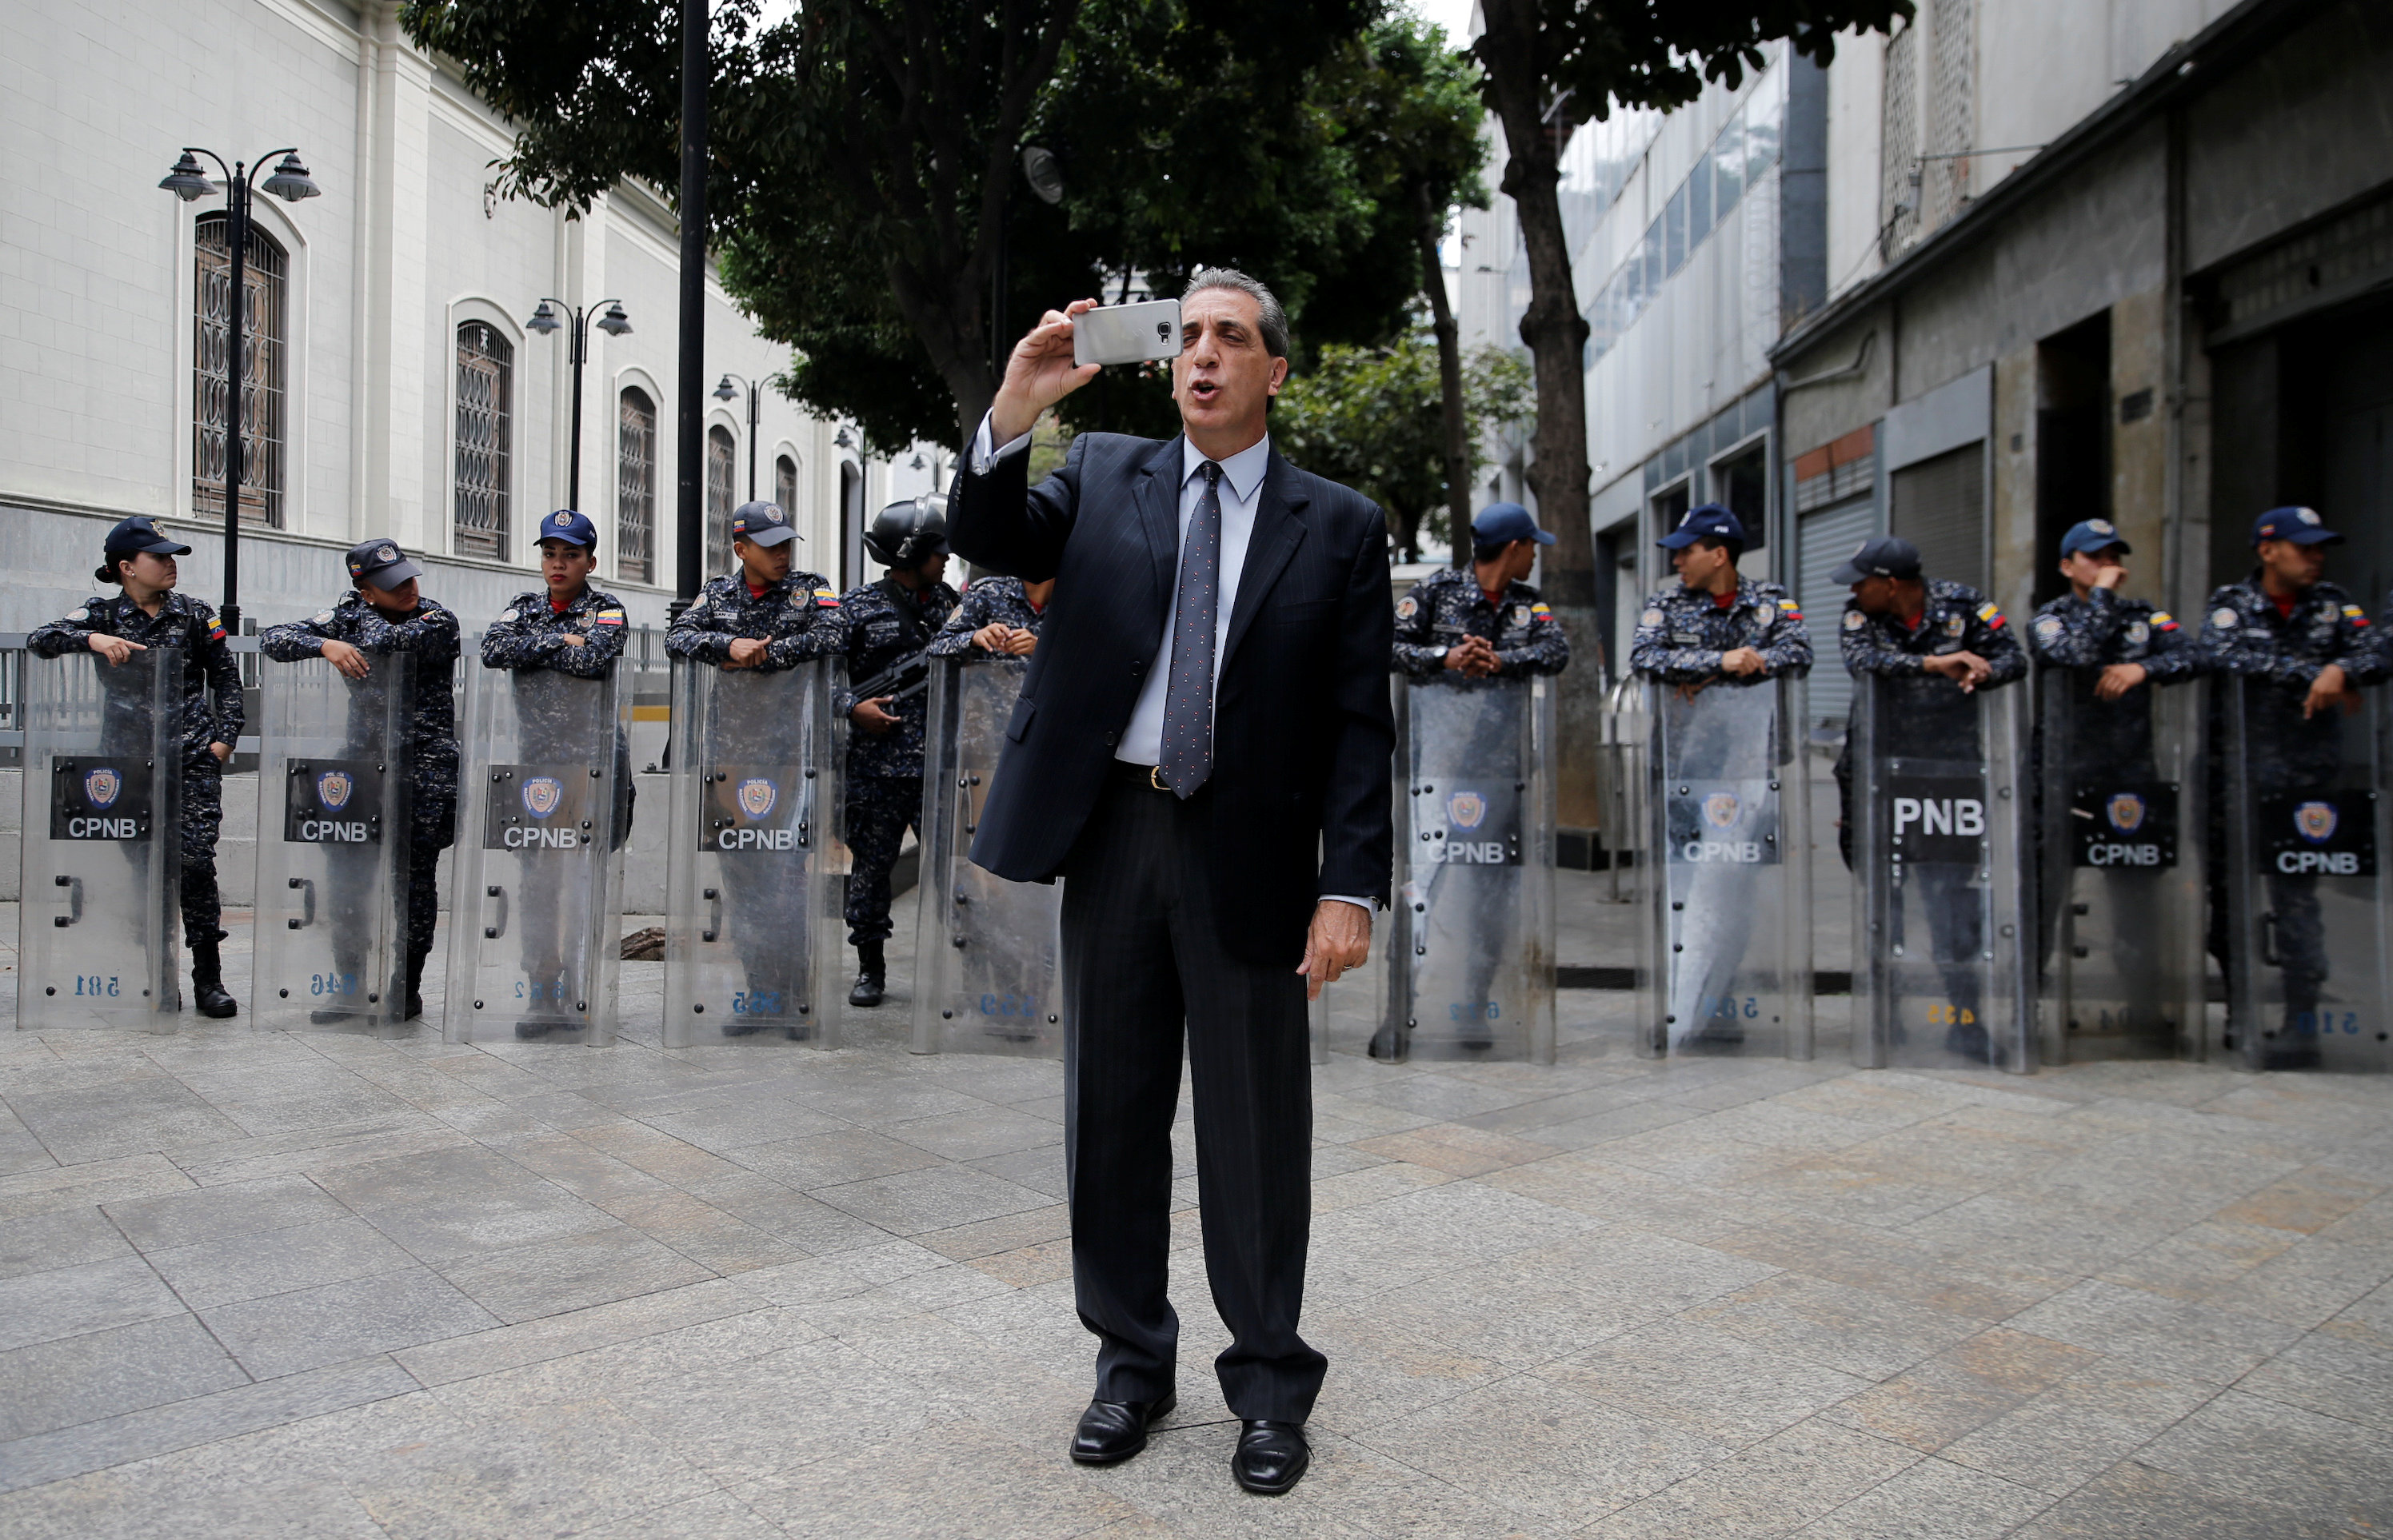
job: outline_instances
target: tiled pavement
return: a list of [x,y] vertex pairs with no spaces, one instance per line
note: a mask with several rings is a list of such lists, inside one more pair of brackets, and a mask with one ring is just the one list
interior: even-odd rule
[[[1332,1358],[1309,1480],[1278,1502],[1235,1491],[1193,1210],[1181,1215],[1182,1408],[1144,1455],[1115,1470],[1079,1470],[1061,1455],[1092,1358],[1069,1301],[1054,1065],[907,1054],[899,1012],[850,1012],[845,1051],[659,1052],[651,1031],[608,1051],[276,1035],[210,1023],[164,1038],[0,1038],[0,1536],[2365,1536],[2393,1528],[2393,1087],[2172,1064],[2086,1065],[2020,1079],[1848,1071],[1832,1030],[1815,1064],[1647,1064],[1627,1052],[1619,996],[1570,992],[1559,1066],[1380,1066],[1341,1051],[1316,1077],[1315,1229],[1306,1331]],[[659,968],[627,965],[630,992],[653,1013]]]

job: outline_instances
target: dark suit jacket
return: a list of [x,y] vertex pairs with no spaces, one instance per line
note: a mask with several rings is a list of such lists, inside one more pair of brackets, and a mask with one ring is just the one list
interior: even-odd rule
[[[1352,490],[1296,468],[1272,453],[1218,671],[1210,792],[1217,913],[1225,946],[1249,962],[1293,967],[1301,958],[1311,914],[1323,893],[1387,900],[1392,865],[1391,763],[1394,742],[1386,671],[1393,628],[1384,519],[1379,507]],[[1027,487],[1027,454],[1001,457],[986,474],[960,473],[950,508],[952,548],[976,565],[1028,581],[1059,580],[984,810],[971,857],[1011,881],[1047,881],[1063,867],[1098,796],[1149,670],[1169,667],[1166,620],[1177,570],[1182,442],[1087,433],[1074,438],[1064,468],[1035,489]]]

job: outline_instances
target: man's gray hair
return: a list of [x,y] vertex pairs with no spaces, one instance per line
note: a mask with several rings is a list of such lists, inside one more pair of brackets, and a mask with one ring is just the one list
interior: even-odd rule
[[1234,268],[1206,267],[1196,271],[1183,294],[1183,300],[1203,290],[1229,290],[1251,296],[1259,306],[1262,337],[1270,356],[1282,359],[1288,355],[1288,327],[1284,308],[1270,289],[1261,281]]

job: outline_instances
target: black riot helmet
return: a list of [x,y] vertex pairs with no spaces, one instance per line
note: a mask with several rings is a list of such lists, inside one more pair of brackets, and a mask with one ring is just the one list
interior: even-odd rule
[[861,542],[874,559],[894,569],[911,568],[948,550],[948,496],[934,491],[887,505],[876,515]]

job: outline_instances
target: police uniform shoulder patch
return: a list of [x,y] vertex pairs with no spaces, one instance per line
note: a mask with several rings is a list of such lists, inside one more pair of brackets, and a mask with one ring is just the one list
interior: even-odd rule
[[2154,630],[2172,631],[2178,629],[2178,623],[2165,611],[2155,611],[2151,618],[2151,623]]
[[1641,614],[1640,620],[1641,625],[1650,627],[1658,626],[1664,623],[1665,618],[1663,611],[1657,607],[1649,607]]
[[1992,628],[1999,628],[2005,623],[2003,615],[1996,605],[1990,601],[1981,605],[1976,612],[1979,619]]
[[1849,610],[1844,614],[1841,624],[1845,631],[1856,631],[1862,629],[1866,623],[1866,617],[1860,610]]
[[513,607],[500,613],[498,620],[503,622],[513,622],[518,619],[518,611]]
[[594,618],[595,623],[620,627],[624,623],[624,612],[618,607],[599,610]]
[[2234,627],[2239,624],[2240,618],[2236,610],[2230,607],[2222,606],[2216,609],[2210,617],[2211,622],[2214,626],[2223,629]]
[[2149,639],[2151,628],[2147,621],[2138,620],[2131,623],[2127,629],[2127,638],[2130,644],[2139,646],[2145,644]]
[[1409,620],[1418,610],[1418,600],[1412,594],[1408,594],[1397,604],[1395,614],[1399,620]]
[[87,607],[78,607],[66,615],[64,619],[70,621],[81,622],[89,620],[89,612]]
[[1946,617],[1943,627],[1945,633],[1949,636],[1958,637],[1963,634],[1966,628],[1965,617],[1956,613]]
[[1533,604],[1530,607],[1532,615],[1541,618],[1550,618],[1550,610],[1548,605],[1540,602]]
[[318,624],[329,624],[333,619],[333,613],[328,610],[319,613],[313,617],[311,623]]
[[2363,610],[2359,606],[2344,605],[2341,613],[2357,626],[2367,626],[2369,621]]
[[1511,607],[1510,618],[1512,624],[1524,626],[1529,623],[1531,617],[1530,606],[1524,604],[1516,604]]
[[2038,618],[2034,622],[2033,629],[2037,639],[2047,644],[2057,641],[2061,635],[2063,629],[2062,623],[2058,617],[2048,615]]

